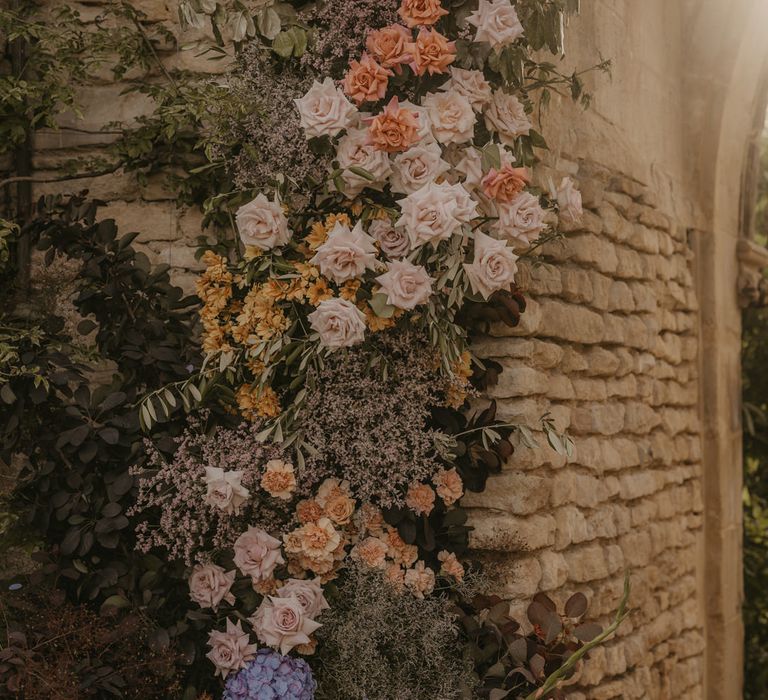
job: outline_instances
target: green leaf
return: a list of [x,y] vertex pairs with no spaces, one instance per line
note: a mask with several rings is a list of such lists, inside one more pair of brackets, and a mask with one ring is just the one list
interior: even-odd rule
[[294,38],[289,32],[281,31],[275,38],[272,43],[272,49],[275,53],[284,58],[288,58],[293,54],[294,48]]
[[307,46],[307,35],[305,30],[297,26],[293,26],[288,32],[292,37],[294,46],[293,51],[293,55],[296,57],[300,57],[305,53]]
[[357,166],[352,166],[346,169],[367,180],[372,181],[376,179],[374,175],[369,171],[364,168]]
[[279,15],[271,6],[260,11],[256,16],[256,20],[259,31],[264,37],[270,40],[275,39],[281,30],[281,23]]
[[376,315],[381,318],[390,318],[394,315],[395,307],[387,303],[387,295],[380,293],[378,293],[373,295],[369,303],[370,306]]

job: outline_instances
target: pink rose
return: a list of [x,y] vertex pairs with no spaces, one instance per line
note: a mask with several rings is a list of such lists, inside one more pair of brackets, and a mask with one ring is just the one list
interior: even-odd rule
[[528,192],[522,192],[506,204],[497,204],[499,218],[496,227],[499,234],[508,239],[514,239],[528,245],[539,236],[545,225],[544,220],[546,214],[539,202],[539,198]]
[[472,264],[465,263],[464,267],[474,292],[482,295],[486,300],[496,291],[502,289],[508,289],[514,281],[514,277],[517,271],[517,262],[518,257],[506,244],[506,242],[495,239],[477,230],[475,238],[474,260]]
[[403,257],[410,252],[410,242],[408,236],[402,228],[395,228],[389,219],[378,219],[371,222],[369,229],[369,233],[379,244],[381,251],[391,259],[395,259]]
[[319,613],[330,607],[324,596],[322,587],[319,578],[311,579],[292,579],[287,580],[277,591],[278,597],[285,598],[295,597],[298,600],[306,616],[314,619]]
[[381,285],[381,292],[387,295],[387,303],[400,309],[411,310],[417,306],[427,302],[432,292],[432,284],[434,280],[430,277],[424,267],[415,265],[406,260],[395,260],[387,263],[387,272],[377,277],[376,281]]
[[514,146],[516,140],[519,136],[528,134],[532,125],[523,105],[516,96],[498,90],[493,93],[492,100],[485,113],[485,123],[490,132],[498,132],[500,140],[506,145]]
[[436,243],[442,240],[450,238],[462,224],[457,215],[458,204],[456,194],[447,183],[439,184],[432,182],[398,202],[403,214],[395,225],[404,227],[409,237],[412,249],[428,242]]
[[246,663],[254,658],[258,649],[257,645],[249,644],[249,635],[242,630],[240,621],[235,625],[227,618],[227,632],[213,630],[209,635],[208,645],[212,648],[206,655],[208,659],[212,661],[216,668],[216,673],[224,678],[230,673],[240,670]]
[[311,328],[319,334],[321,344],[330,348],[350,347],[358,344],[364,340],[366,327],[364,314],[352,303],[344,299],[334,298],[321,301],[316,310],[308,315]]
[[466,143],[473,138],[476,116],[468,99],[459,93],[451,91],[447,92],[429,93],[424,100],[424,105],[427,109],[435,138],[443,144],[460,143]]
[[214,564],[199,564],[194,567],[189,580],[190,598],[202,608],[212,608],[215,612],[222,600],[234,605],[235,599],[230,590],[235,578],[236,573],[234,570],[226,573],[223,568]]
[[[339,141],[337,148],[337,162],[342,171],[340,176],[345,184],[344,193],[349,197],[353,197],[360,193],[364,188],[381,189],[392,171],[390,161],[387,153],[377,149],[370,143],[367,129],[350,129]],[[364,169],[370,177],[358,174],[350,169],[354,167]]]
[[322,275],[340,284],[353,279],[360,278],[367,269],[374,269],[376,265],[376,249],[373,241],[364,231],[359,221],[352,230],[342,222],[337,222],[324,243],[317,248],[315,256],[309,261],[314,265],[318,266]]
[[448,163],[442,159],[442,152],[440,146],[435,142],[424,144],[417,144],[406,151],[395,156],[393,163],[393,173],[391,179],[391,192],[409,194],[414,192],[445,173],[450,167]]
[[234,545],[234,563],[244,575],[250,576],[254,583],[264,582],[271,577],[277,565],[285,563],[280,550],[280,541],[270,535],[263,530],[255,527],[249,527],[247,531],[239,536]]
[[575,187],[573,180],[566,176],[561,182],[556,195],[561,218],[568,222],[574,223],[580,220],[583,214],[582,199],[580,192]]
[[239,513],[242,505],[249,497],[250,493],[241,483],[243,472],[238,470],[225,472],[222,468],[212,467],[205,467],[205,474],[204,481],[207,487],[206,502],[211,505],[221,510],[228,515],[235,515]]
[[488,42],[493,48],[498,49],[512,43],[525,32],[514,7],[506,0],[480,0],[478,8],[465,20],[470,24],[474,25],[477,29],[475,37],[475,42]]
[[267,596],[255,614],[250,620],[256,634],[260,641],[267,645],[277,649],[284,655],[291,651],[295,646],[311,643],[309,635],[318,629],[321,625],[310,618],[305,612],[300,601],[294,596],[284,598]]
[[363,54],[360,61],[353,60],[350,64],[350,68],[345,77],[343,83],[344,92],[355,102],[359,105],[365,102],[373,102],[383,99],[386,93],[389,77],[393,75],[392,71],[381,66],[367,54]]
[[235,217],[238,231],[241,239],[245,245],[267,250],[287,244],[291,236],[287,219],[280,204],[277,200],[269,201],[264,194],[259,194],[253,201],[240,207],[237,211]]
[[305,132],[306,138],[319,137],[325,135],[334,136],[351,124],[353,117],[357,110],[336,86],[331,78],[326,78],[322,83],[315,81],[310,89],[302,98],[294,100],[300,115],[300,123]]
[[446,92],[453,91],[466,98],[474,110],[480,112],[490,103],[492,96],[492,89],[481,70],[467,70],[455,67],[450,67],[451,78],[438,89]]

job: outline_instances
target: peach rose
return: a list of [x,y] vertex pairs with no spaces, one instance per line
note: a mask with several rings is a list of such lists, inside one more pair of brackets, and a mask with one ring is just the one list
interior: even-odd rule
[[516,168],[506,163],[499,171],[492,167],[482,181],[483,190],[488,197],[502,203],[509,203],[523,190],[530,180],[527,170],[524,168]]
[[237,573],[233,570],[225,573],[223,568],[214,564],[199,564],[194,567],[189,580],[190,598],[202,608],[212,608],[215,612],[222,600],[230,604],[235,604],[235,598],[230,591]]
[[296,481],[293,464],[276,459],[267,461],[265,472],[261,479],[261,487],[273,497],[285,500],[290,500],[296,487]]
[[368,55],[364,53],[360,61],[352,60],[350,64],[350,68],[345,77],[343,83],[344,92],[355,102],[359,105],[366,101],[373,102],[383,99],[387,89],[389,77],[393,75],[392,71],[380,65]]
[[277,565],[285,563],[280,551],[280,541],[270,535],[260,528],[249,527],[247,531],[239,536],[234,545],[234,563],[244,575],[250,576],[255,583],[262,582],[270,578]]
[[423,514],[427,515],[432,511],[435,501],[435,493],[431,487],[425,484],[419,483],[410,484],[405,500],[409,508],[418,514]]
[[418,561],[414,567],[406,571],[404,579],[405,585],[415,597],[422,599],[434,590],[435,582],[435,575],[433,570],[427,567],[423,561]]
[[465,571],[463,566],[458,560],[455,554],[444,550],[438,553],[438,559],[441,563],[441,567],[440,571],[443,575],[453,577],[458,583],[463,580]]
[[430,75],[446,73],[449,65],[456,59],[456,49],[455,42],[448,41],[446,37],[435,30],[422,27],[413,46],[412,59],[410,65],[416,75],[422,75],[426,72]]
[[454,467],[448,470],[440,470],[433,479],[436,489],[438,495],[448,507],[460,499],[463,494],[463,483],[460,476]]
[[413,28],[417,26],[432,25],[436,23],[441,17],[448,14],[448,11],[443,8],[439,0],[402,0],[398,13],[409,28]]
[[398,71],[403,63],[410,63],[412,47],[412,34],[401,25],[394,24],[387,27],[369,32],[366,41],[367,50],[383,68],[393,68]]
[[324,512],[331,521],[338,525],[346,525],[350,521],[355,509],[355,501],[350,497],[343,493],[337,493],[328,498],[324,507]]
[[249,635],[242,630],[240,621],[235,625],[228,618],[226,622],[227,627],[226,632],[216,631],[210,632],[208,642],[211,649],[205,656],[214,663],[216,675],[221,675],[223,679],[230,673],[235,672],[242,668],[246,663],[254,658],[258,649],[257,645],[249,644]]
[[371,118],[368,131],[369,140],[377,149],[391,153],[405,151],[418,140],[419,123],[415,114],[409,110],[399,107],[398,97],[393,97],[384,109],[382,113],[375,117]]
[[321,625],[306,615],[300,601],[294,596],[285,598],[269,596],[263,602],[250,621],[259,640],[265,644],[279,650],[281,654],[285,655],[298,645],[307,644],[311,641],[309,635],[318,629]]
[[383,569],[385,566],[388,548],[386,543],[375,537],[368,537],[356,545],[352,550],[350,555],[353,559],[373,568]]

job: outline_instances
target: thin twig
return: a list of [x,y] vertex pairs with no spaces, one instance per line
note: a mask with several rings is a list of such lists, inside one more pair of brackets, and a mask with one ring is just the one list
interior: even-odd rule
[[114,173],[121,167],[121,164],[116,164],[108,169],[84,173],[77,173],[47,178],[32,176],[17,176],[8,178],[0,181],[0,188],[12,184],[20,182],[28,182],[36,184],[61,182],[79,179],[86,179]]

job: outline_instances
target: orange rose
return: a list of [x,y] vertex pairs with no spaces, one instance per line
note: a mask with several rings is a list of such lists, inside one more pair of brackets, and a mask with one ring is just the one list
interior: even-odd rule
[[396,24],[369,32],[366,41],[366,48],[379,64],[385,68],[393,68],[399,71],[401,64],[410,63],[413,46],[411,33],[400,25]]
[[525,168],[515,168],[507,163],[499,170],[492,168],[482,180],[483,190],[487,196],[500,202],[508,203],[514,199],[525,187],[529,182],[530,178]]
[[397,97],[393,97],[380,115],[370,119],[369,132],[369,141],[376,149],[392,153],[405,151],[418,140],[418,128],[419,124],[415,113],[400,107]]
[[446,73],[449,66],[456,58],[456,51],[455,42],[448,41],[446,37],[435,30],[429,30],[422,27],[415,42],[410,66],[417,75],[422,75],[426,72],[431,75]]
[[443,16],[448,14],[448,11],[443,8],[439,0],[402,0],[398,13],[409,28],[426,25],[433,25]]
[[393,76],[393,72],[383,67],[365,53],[359,61],[354,60],[350,62],[350,68],[345,77],[343,83],[344,92],[355,102],[359,105],[367,101],[375,102],[383,98],[386,92],[389,76]]

